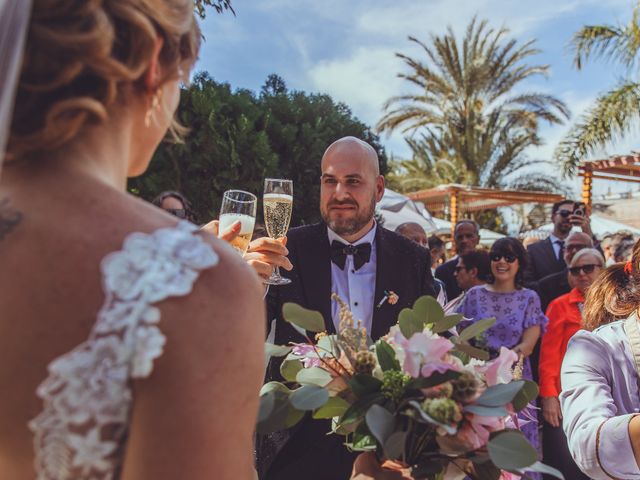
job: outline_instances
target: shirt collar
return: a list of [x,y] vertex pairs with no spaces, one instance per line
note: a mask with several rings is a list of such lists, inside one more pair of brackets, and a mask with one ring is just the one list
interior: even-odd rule
[[365,243],[370,243],[374,245],[377,228],[377,223],[374,219],[373,227],[361,238],[355,242],[351,243],[345,240],[327,226],[327,232],[329,243],[333,242],[335,240],[339,241],[345,244],[358,245]]
[[572,303],[584,303],[584,297],[577,288],[573,288],[569,293],[569,302]]
[[556,244],[557,241],[563,242],[564,244],[564,240],[556,236],[552,233],[549,236],[550,240],[552,244]]

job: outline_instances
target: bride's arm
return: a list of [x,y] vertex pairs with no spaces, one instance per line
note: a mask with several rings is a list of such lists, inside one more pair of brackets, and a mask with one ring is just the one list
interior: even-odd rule
[[149,378],[135,383],[131,428],[122,480],[165,479],[196,480],[214,478],[218,480],[253,479],[253,439],[258,403],[258,394],[263,374],[264,309],[261,290],[257,277],[235,252],[218,244],[221,260],[217,266],[202,273],[192,293],[185,297],[163,302],[160,327],[167,339],[163,354],[155,363],[154,371]]

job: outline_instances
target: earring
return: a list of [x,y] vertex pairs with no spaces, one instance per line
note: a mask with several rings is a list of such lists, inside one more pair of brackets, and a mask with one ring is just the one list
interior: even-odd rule
[[145,127],[149,128],[151,123],[152,118],[154,117],[155,111],[159,107],[160,103],[160,99],[162,95],[162,91],[159,87],[154,93],[153,98],[152,96],[151,104],[147,111],[146,111],[144,123],[145,123]]

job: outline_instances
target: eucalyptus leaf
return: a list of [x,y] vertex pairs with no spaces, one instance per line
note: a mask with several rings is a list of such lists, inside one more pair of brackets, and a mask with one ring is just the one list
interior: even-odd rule
[[423,325],[427,323],[436,323],[442,321],[444,317],[444,312],[442,306],[438,303],[436,299],[430,296],[421,296],[413,303],[413,310],[416,317]]
[[383,371],[392,370],[400,370],[400,364],[396,358],[396,354],[392,347],[388,343],[383,340],[378,340],[376,343],[375,349],[378,362],[380,366]]
[[544,464],[539,461],[530,466],[523,470],[537,472],[554,476],[555,477],[564,480],[563,474],[558,470],[548,465]]
[[289,397],[289,401],[294,408],[303,411],[310,411],[321,407],[326,404],[329,399],[328,391],[323,388],[316,385],[303,385],[303,386],[293,391]]
[[337,344],[335,340],[335,335],[327,335],[322,337],[318,340],[317,346],[321,352],[329,352],[336,357],[339,357],[339,349]]
[[424,328],[424,323],[415,317],[415,313],[410,308],[404,308],[400,313],[398,319],[398,324],[401,332],[406,339],[409,339],[416,333],[422,332]]
[[260,397],[260,405],[257,425],[255,430],[259,433],[264,434],[269,433],[286,428],[286,422],[289,415],[291,406],[288,400],[289,395],[274,389],[265,395]]
[[293,347],[289,346],[282,346],[276,345],[266,342],[265,343],[265,352],[267,356],[272,357],[282,357],[290,353]]
[[514,381],[506,384],[498,384],[487,388],[480,397],[475,400],[474,404],[491,407],[505,406],[506,404],[510,404],[525,384],[524,381]]
[[395,416],[385,408],[379,405],[375,404],[370,407],[365,416],[366,424],[372,434],[378,441],[382,445],[384,445],[386,441],[391,435],[395,428]]
[[335,417],[339,417],[345,413],[349,407],[349,403],[343,399],[339,397],[330,397],[327,402],[313,413],[313,419],[327,419]]
[[466,328],[460,332],[459,337],[461,341],[467,341],[475,337],[493,326],[496,322],[496,318],[486,318],[473,323]]
[[282,311],[284,319],[288,322],[293,324],[305,330],[313,332],[320,332],[325,330],[324,320],[321,313],[307,309],[295,303],[288,302],[283,305]]
[[536,450],[528,442],[521,432],[513,430],[506,430],[498,433],[491,437],[487,445],[488,451],[492,462],[499,468],[510,471],[517,470],[526,470],[538,461]]
[[296,377],[299,371],[303,370],[303,365],[301,361],[297,359],[292,360],[284,360],[280,367],[280,372],[283,378],[288,381],[292,382],[296,382]]
[[434,324],[431,329],[435,333],[442,333],[447,331],[454,327],[462,320],[463,316],[462,314],[452,314],[446,316]]
[[287,394],[290,394],[291,390],[283,384],[275,381],[271,381],[263,385],[260,391],[260,396],[266,395],[268,393],[272,391],[280,391]]
[[407,432],[403,431],[396,431],[391,434],[384,443],[383,448],[385,454],[388,458],[393,460],[402,458],[404,453],[407,435]]
[[457,341],[459,342],[455,342],[455,349],[462,353],[474,358],[481,360],[487,361],[491,358],[488,352],[472,346],[466,343],[464,343]]
[[507,409],[503,406],[487,406],[471,404],[464,407],[464,411],[472,413],[480,416],[493,417],[502,417],[508,415]]
[[319,367],[311,367],[309,368],[304,368],[297,373],[296,378],[296,382],[302,385],[316,385],[320,387],[324,387],[331,382],[332,378],[329,372]]
[[347,424],[355,422],[364,417],[364,416],[372,404],[381,404],[385,402],[386,398],[385,396],[379,393],[375,393],[360,398],[350,406],[340,418],[338,423]]
[[382,386],[382,381],[374,377],[363,374],[357,374],[347,381],[349,386],[355,395],[360,398],[380,391]]
[[290,428],[297,424],[305,415],[305,411],[299,410],[290,405],[288,411],[287,416],[284,423],[284,428]]
[[522,380],[524,384],[521,390],[517,394],[512,402],[513,407],[516,412],[520,411],[526,407],[530,402],[538,396],[539,389],[536,383],[532,381],[528,380]]

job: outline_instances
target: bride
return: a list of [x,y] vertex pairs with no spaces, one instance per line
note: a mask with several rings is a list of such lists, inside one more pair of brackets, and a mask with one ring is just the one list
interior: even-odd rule
[[[198,52],[199,35],[191,0],[130,0],[86,1],[34,0],[31,11],[0,184],[0,416],[0,479],[248,479],[253,476],[252,439],[263,369],[261,353],[264,341],[262,291],[257,277],[235,252],[218,240],[126,193],[126,177],[142,174],[166,132],[181,133],[172,118],[178,103],[180,82],[186,81]],[[10,0],[0,7],[21,9],[28,1]]]

